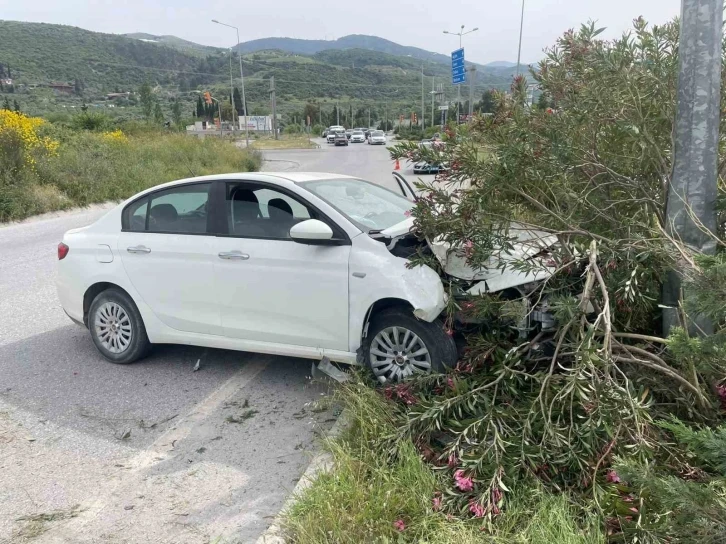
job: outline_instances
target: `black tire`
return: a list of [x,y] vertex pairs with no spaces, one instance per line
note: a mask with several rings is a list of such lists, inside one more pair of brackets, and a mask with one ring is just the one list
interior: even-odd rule
[[[151,346],[145,328],[142,318],[134,301],[122,290],[115,288],[110,288],[97,295],[91,303],[88,316],[88,327],[93,341],[101,355],[109,361],[118,364],[127,364],[135,362],[147,355]],[[97,327],[97,319],[101,322],[108,322],[108,316],[104,314],[110,308],[120,308],[123,314],[119,313],[124,327],[130,327],[130,338],[126,340],[127,344],[123,347],[119,341],[116,346],[119,352],[113,352],[112,347],[107,340],[102,339],[102,330]]]
[[[430,323],[416,318],[409,309],[398,308],[390,308],[381,311],[373,316],[370,321],[367,334],[363,344],[363,355],[365,364],[369,366],[376,377],[383,383],[393,381],[399,381],[407,376],[401,374],[416,372],[423,372],[418,367],[411,365],[411,372],[401,370],[396,371],[392,368],[387,372],[382,372],[383,362],[376,372],[372,363],[371,352],[373,340],[380,332],[390,328],[395,327],[413,332],[422,342],[429,353],[430,359],[430,372],[445,372],[447,368],[453,367],[456,363],[458,358],[457,348],[454,339],[446,333],[443,322],[438,319]],[[406,333],[400,332],[402,336]],[[378,360],[382,358],[375,356]]]

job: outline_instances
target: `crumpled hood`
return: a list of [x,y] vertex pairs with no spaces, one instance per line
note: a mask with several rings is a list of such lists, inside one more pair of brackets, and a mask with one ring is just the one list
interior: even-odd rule
[[501,264],[511,262],[525,260],[534,256],[557,243],[557,236],[545,232],[529,229],[513,224],[509,231],[509,235],[513,239],[510,250],[503,250],[499,253],[492,256],[483,268],[475,269],[466,263],[466,259],[459,248],[452,248],[448,243],[438,239],[428,241],[429,246],[447,273],[455,277],[466,280],[476,280],[487,279],[493,275],[501,273]]
[[[541,281],[551,276],[555,269],[542,263],[540,267],[529,271],[516,270],[507,263],[529,259],[556,244],[558,240],[555,235],[529,228],[514,223],[510,226],[509,234],[512,239],[512,249],[492,256],[483,268],[475,269],[468,264],[460,248],[453,248],[441,239],[427,240],[428,245],[447,274],[459,279],[469,281],[479,281],[469,291],[473,294],[485,292],[494,292],[536,281]],[[382,231],[381,234],[391,239],[406,236],[414,226],[415,219],[411,217]]]

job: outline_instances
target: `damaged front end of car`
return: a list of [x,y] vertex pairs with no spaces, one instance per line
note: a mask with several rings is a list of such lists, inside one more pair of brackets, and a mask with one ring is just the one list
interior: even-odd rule
[[494,296],[501,300],[500,315],[506,316],[511,327],[520,338],[527,338],[534,333],[554,331],[555,319],[546,297],[542,296],[542,285],[557,271],[557,266],[550,253],[558,243],[557,236],[512,224],[508,230],[509,242],[506,249],[496,250],[482,267],[476,268],[468,264],[467,247],[453,247],[443,240],[429,240],[418,237],[414,231],[414,219],[410,218],[402,223],[370,236],[385,245],[393,255],[407,259],[418,257],[434,257],[443,283],[447,283],[457,309],[453,315],[454,325],[463,330],[486,325],[486,317],[467,311],[468,302],[477,297]]

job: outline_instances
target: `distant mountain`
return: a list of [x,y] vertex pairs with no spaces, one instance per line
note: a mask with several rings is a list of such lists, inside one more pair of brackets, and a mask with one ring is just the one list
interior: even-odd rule
[[[265,38],[244,42],[239,45],[239,50],[246,54],[266,50],[278,50],[301,55],[312,55],[325,51],[332,50],[365,49],[402,57],[408,57],[422,61],[449,65],[451,61],[450,56],[410,46],[404,46],[383,38],[367,35],[349,35],[333,40],[310,40],[290,38]],[[484,65],[476,64],[479,69],[496,68],[513,68],[517,64],[505,61],[498,61]]]
[[[179,49],[117,35],[94,32],[72,26],[0,20],[0,63],[12,68],[13,75],[19,84],[40,85],[52,82],[72,82],[79,79],[81,86],[88,89],[109,92],[116,89],[125,90],[139,85],[147,80],[153,83],[166,84],[176,83],[180,79],[177,74],[211,71],[198,54],[191,54],[189,50]],[[221,55],[218,62],[221,81],[225,63]]]
[[508,61],[493,61],[495,62],[491,62],[484,65],[485,67],[494,68],[511,68],[516,67],[516,63]]
[[[139,33],[124,35],[98,33],[70,26],[0,20],[0,63],[13,74],[16,96],[25,111],[43,113],[87,103],[109,103],[106,98],[107,93],[135,91],[145,82],[150,83],[159,98],[167,101],[175,97],[182,97],[186,110],[190,112],[200,90],[209,90],[216,96],[228,96],[230,79],[229,54],[228,49],[208,47],[172,36]],[[433,83],[442,86],[447,100],[453,100],[457,92],[451,84],[449,57],[370,36],[349,36],[333,42],[273,38],[242,44],[243,60],[247,100],[252,110],[266,112],[268,107],[270,78],[275,77],[278,111],[284,114],[299,113],[307,102],[327,102],[331,108],[334,101],[359,109],[389,108],[399,114],[412,111],[420,106],[423,67],[426,90]],[[505,67],[483,67],[478,71],[475,94],[478,98],[487,88],[506,89],[511,85],[513,69]],[[132,95],[127,103],[118,103],[125,108],[132,106],[137,99]],[[468,85],[462,89],[462,100],[468,97]],[[238,74],[236,65],[232,76],[238,86]],[[61,91],[52,85],[59,83],[65,85]],[[0,100],[10,90],[0,91]],[[431,99],[426,91],[427,105]]]
[[171,35],[155,35],[144,33],[128,33],[122,35],[128,38],[135,39],[145,42],[152,43],[187,51],[198,52],[202,54],[208,54],[219,50],[219,48],[204,45],[193,42]]

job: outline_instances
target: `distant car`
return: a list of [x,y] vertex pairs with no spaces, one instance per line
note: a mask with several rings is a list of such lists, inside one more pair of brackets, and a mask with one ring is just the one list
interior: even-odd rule
[[[420,161],[413,164],[413,174],[436,174],[443,170],[447,169],[446,165],[440,163],[424,161]],[[441,149],[444,145],[443,141],[429,140],[423,140],[420,145],[426,148]]]
[[334,136],[334,145],[337,146],[342,146],[340,145],[348,146],[349,144],[348,138],[345,132],[336,132]]
[[346,131],[341,127],[330,127],[327,134],[326,139],[328,143],[334,143],[335,139],[335,134],[339,132],[343,133]]
[[353,131],[350,138],[350,142],[353,143],[364,143],[365,141],[365,137],[364,132],[360,131]]
[[353,129],[346,129],[345,132],[347,138],[349,141],[352,135]]
[[368,145],[386,145],[386,137],[384,132],[379,130],[372,130],[368,138]]

